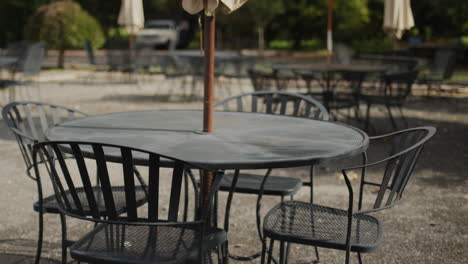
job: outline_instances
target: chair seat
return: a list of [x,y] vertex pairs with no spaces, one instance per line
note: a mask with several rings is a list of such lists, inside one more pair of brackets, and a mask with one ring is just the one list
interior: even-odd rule
[[[302,180],[294,178],[282,177],[275,177],[271,176],[265,184],[264,191],[265,195],[286,196],[295,195],[302,186]],[[263,180],[265,176],[252,174],[247,174],[239,173],[238,180],[236,186],[235,193],[258,194]],[[232,181],[234,176],[233,174],[224,174],[219,190],[224,191],[229,191],[232,185]]]
[[[131,225],[101,224],[71,246],[70,251],[71,257],[78,261],[94,263],[124,263],[128,264],[165,263],[199,263],[199,233],[196,229],[170,226],[155,226],[151,227],[143,225]],[[214,229],[204,235],[203,250],[205,252],[227,241],[227,236],[225,231],[220,229]]]
[[[118,187],[114,187],[112,188],[116,210],[117,214],[121,214],[126,212],[126,208],[125,191],[123,185]],[[59,206],[54,194],[43,199],[43,211],[47,213],[59,213]],[[103,197],[100,187],[93,187],[94,195],[98,202],[99,211],[101,216],[108,216]],[[91,215],[84,188],[76,188],[78,196],[81,202],[83,209],[87,215]],[[136,203],[138,207],[146,203],[146,196],[143,187],[138,186],[135,193],[136,197]],[[38,212],[40,210],[39,201],[34,204],[34,210]],[[67,191],[67,196],[70,201],[73,201],[69,191]]]
[[[278,240],[295,243],[344,250],[346,250],[346,239],[348,222],[347,211],[313,204],[296,201],[288,201],[280,204],[275,207],[265,216],[264,223],[264,235],[274,240]],[[364,214],[355,214],[353,218],[351,244],[351,251],[358,252],[371,252],[378,248],[381,241],[382,231],[383,227],[378,219],[372,216]]]

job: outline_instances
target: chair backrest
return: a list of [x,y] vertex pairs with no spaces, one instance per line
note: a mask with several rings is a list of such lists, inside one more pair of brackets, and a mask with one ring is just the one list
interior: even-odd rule
[[[126,224],[130,222],[149,223],[157,224],[163,222],[166,226],[169,222],[175,225],[180,224],[193,225],[193,227],[201,227],[209,212],[209,206],[199,215],[195,214],[193,222],[183,222],[179,213],[181,205],[181,196],[183,185],[188,183],[184,181],[184,173],[189,169],[206,169],[177,159],[146,151],[122,146],[89,142],[54,142],[50,141],[35,144],[33,158],[36,177],[41,180],[38,159],[42,154],[51,170],[49,174],[60,209],[63,213],[76,218],[98,222],[109,222]],[[147,180],[148,201],[147,210],[138,210],[136,192],[139,175]],[[117,197],[120,197],[119,203],[124,203],[126,210],[126,216],[119,215],[115,207]],[[221,176],[220,172],[214,171],[213,190],[218,188]],[[161,159],[170,160],[174,163],[173,168],[161,169]],[[91,182],[94,175],[100,179],[100,187],[93,186]],[[214,192],[211,190],[205,203],[210,206]],[[85,196],[80,199],[78,190]],[[124,193],[124,199],[116,193]],[[98,201],[104,204],[98,207]],[[138,175],[135,169],[138,164]]]
[[382,75],[381,84],[381,88],[382,95],[391,98],[399,99],[403,99],[410,95],[412,90],[412,87],[418,75],[418,71],[411,71],[413,72],[408,72]]
[[40,72],[42,68],[42,64],[44,59],[45,53],[45,45],[43,42],[39,42],[31,45],[27,48],[24,60],[20,66],[19,69],[23,74],[29,76],[34,75]]
[[346,65],[347,65],[351,64],[351,60],[352,60],[349,47],[346,45],[342,43],[338,43],[334,45],[333,58],[335,63]]
[[84,48],[86,52],[89,64],[94,65],[96,65],[95,57],[93,49],[91,43],[88,39],[85,39],[83,43]]
[[[363,169],[360,189],[358,210],[362,212],[371,212],[381,210],[395,206],[401,199],[422,149],[426,142],[435,134],[436,130],[434,127],[418,127],[371,138],[371,146],[376,141],[381,140],[385,142],[389,142],[391,146],[389,148],[385,158],[377,162],[367,163],[367,156],[366,159],[366,165],[357,167]],[[373,195],[372,203],[367,206],[368,210],[362,211],[364,195],[369,196]],[[377,171],[376,176],[369,175],[369,171],[374,169]],[[373,192],[364,189],[368,186],[378,189]],[[344,169],[345,176],[347,172],[353,169]]]
[[23,41],[19,41],[17,42],[9,43],[6,48],[6,51],[4,55],[9,56],[17,57],[21,57],[24,53],[26,50],[28,46],[27,42]]
[[218,108],[224,111],[247,112],[263,113],[268,114],[285,115],[299,117],[310,118],[318,120],[323,120],[327,121],[329,117],[327,110],[322,104],[311,97],[299,94],[279,91],[256,91],[258,92],[246,93],[230,97],[216,103],[214,107]]
[[48,129],[62,122],[88,116],[87,114],[64,106],[37,102],[12,102],[4,107],[2,111],[2,116],[7,125],[15,136],[27,168],[32,168],[32,144],[45,140],[45,134]]
[[431,74],[442,76],[443,79],[447,79],[451,77],[455,69],[456,63],[456,54],[455,50],[451,49],[440,49],[435,52],[434,58],[431,69]]

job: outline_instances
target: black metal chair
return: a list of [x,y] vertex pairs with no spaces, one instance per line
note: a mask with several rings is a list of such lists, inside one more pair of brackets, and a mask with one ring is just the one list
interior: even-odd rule
[[452,49],[440,49],[435,52],[434,58],[428,73],[423,75],[419,81],[419,83],[427,85],[427,95],[429,95],[431,91],[435,90],[435,92],[443,92],[442,84],[452,76],[455,70],[456,64],[456,51]]
[[[345,263],[350,263],[350,252],[357,252],[358,261],[362,264],[361,253],[372,252],[378,248],[382,240],[383,226],[379,219],[370,213],[390,208],[399,203],[424,145],[435,133],[436,129],[432,127],[418,127],[371,138],[371,143],[375,140],[381,140],[392,143],[387,157],[380,161],[367,163],[367,154],[363,154],[364,165],[342,169],[349,196],[347,210],[339,209],[316,204],[297,201],[287,201],[278,205],[268,212],[264,219],[263,228],[263,251],[261,264],[265,262],[267,251],[267,239],[270,239],[268,250],[268,264],[272,259],[272,252],[275,240],[280,242],[280,264],[286,263],[288,255],[287,243],[300,244],[346,251]],[[348,174],[361,171],[361,178],[358,195],[356,197]],[[369,192],[365,187],[378,188],[377,192]],[[378,173],[373,174],[367,172],[375,169]],[[267,180],[267,176],[262,183],[262,190]],[[354,208],[357,200],[357,210]],[[261,199],[262,192],[258,198]]]
[[[27,46],[22,55],[19,59],[14,68],[12,72],[12,79],[0,81],[0,87],[6,87],[10,88],[9,102],[14,101],[16,96],[16,87],[22,87],[33,84],[33,78],[37,76],[40,72],[42,68],[42,64],[45,54],[45,45],[43,42],[39,42]],[[15,80],[16,73],[22,73],[22,80]]]
[[[45,134],[48,129],[62,122],[68,121],[89,116],[86,113],[63,106],[37,102],[12,102],[4,107],[2,111],[3,119],[16,138],[20,151],[26,166],[26,175],[33,180],[38,182],[38,193],[40,197],[43,197],[41,185],[42,186],[41,182],[31,174],[31,169],[33,168],[32,151],[33,144],[46,140]],[[66,237],[66,221],[64,216],[60,213],[57,202],[54,196],[50,195],[43,198],[42,206],[36,201],[33,207],[39,216],[38,246],[35,263],[39,263],[42,249],[43,229],[43,213],[60,214],[62,229],[62,235]],[[116,204],[119,213],[123,213],[126,211],[124,202],[122,202],[124,191],[120,188],[118,193],[120,198]],[[146,202],[146,191],[143,187],[137,190],[138,204],[141,205]],[[62,262],[66,263],[66,247],[68,243],[63,243]],[[80,188],[80,199],[84,199],[84,190]],[[140,177],[140,184],[145,187],[146,183]],[[105,210],[101,201],[99,205],[101,210]],[[100,183],[97,181],[96,186]]]
[[[42,142],[34,145],[33,162],[37,179],[41,179],[38,163],[43,156],[50,169],[49,174],[61,213],[74,218],[94,222],[97,226],[70,247],[71,257],[78,261],[94,263],[172,263],[205,263],[204,258],[217,248],[221,257],[227,238],[226,231],[212,227],[209,218],[214,194],[221,180],[222,172],[213,171],[212,188],[204,201],[203,211],[199,214],[195,214],[193,221],[180,220],[179,210],[183,185],[184,172],[189,168],[208,170],[177,159],[146,151],[120,146],[86,142]],[[141,187],[136,184],[139,178],[134,169],[137,164],[148,182],[148,210],[139,210],[139,200],[138,191]],[[161,170],[161,159],[170,160],[175,164],[169,171]],[[101,185],[97,188],[90,183],[92,174],[98,174]],[[120,215],[120,203],[126,210],[126,216]],[[162,187],[171,182],[169,193]],[[137,160],[144,160],[139,164]],[[40,195],[39,202],[43,201]],[[124,182],[121,186],[118,182]]]
[[408,128],[408,123],[403,113],[402,108],[403,104],[405,103],[408,96],[411,95],[412,87],[418,75],[417,71],[402,73],[383,75],[380,82],[380,86],[367,91],[366,93],[361,95],[361,100],[367,104],[365,126],[366,130],[369,130],[370,120],[370,110],[373,105],[381,105],[386,107],[388,115],[395,130],[398,129],[396,122],[392,114],[392,108],[396,108],[399,110],[401,117],[405,124],[405,128]]
[[[227,98],[215,104],[215,108],[225,111],[246,112],[261,113],[279,115],[283,115],[327,121],[329,118],[328,114],[324,106],[312,98],[298,94],[279,91],[257,91],[259,92],[247,93]],[[312,163],[310,171],[310,182],[304,182],[300,179],[287,177],[270,177],[270,178],[264,189],[264,195],[279,196],[283,200],[285,196],[292,196],[296,194],[302,186],[310,186],[310,199],[313,200],[313,187],[314,167]],[[241,173],[237,170],[232,174],[225,174],[220,186],[220,191],[241,193],[246,194],[259,194],[261,183],[264,178],[263,175]],[[224,229],[229,230],[229,208],[232,197],[231,193],[228,202],[228,206]],[[233,258],[240,260],[250,260],[259,256],[259,253],[249,257],[241,257],[232,255]],[[257,228],[260,233],[260,215],[258,210],[256,216],[258,225]]]

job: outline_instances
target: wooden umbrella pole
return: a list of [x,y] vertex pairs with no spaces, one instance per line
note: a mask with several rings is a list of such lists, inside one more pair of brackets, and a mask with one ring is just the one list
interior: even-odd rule
[[[203,128],[204,132],[211,133],[213,129],[213,116],[214,108],[213,110],[214,92],[214,66],[215,62],[214,58],[215,48],[215,17],[212,15],[205,15],[204,26],[204,89],[204,117]],[[211,171],[204,171],[203,174],[201,195],[202,197],[202,206],[206,206],[205,202],[212,185],[213,175]]]
[[333,25],[333,12],[334,0],[328,0],[328,10],[327,29],[327,62],[330,64],[332,60],[333,46],[333,35],[332,31]]
[[204,36],[204,117],[203,128],[204,132],[212,133],[213,127],[213,117],[214,85],[214,67],[215,61],[214,57],[215,49],[215,17],[211,16],[205,15]]

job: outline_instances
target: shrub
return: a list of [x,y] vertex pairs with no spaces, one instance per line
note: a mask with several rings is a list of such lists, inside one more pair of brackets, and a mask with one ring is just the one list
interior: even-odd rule
[[46,41],[48,48],[56,49],[60,50],[58,65],[61,69],[63,66],[63,62],[65,49],[73,49],[82,48],[85,39],[89,39],[94,48],[99,48],[104,44],[105,40],[101,27],[96,19],[87,12],[81,8],[79,4],[71,0],[62,0],[39,7],[36,11],[29,19],[24,29],[24,33],[25,39],[32,41]]

